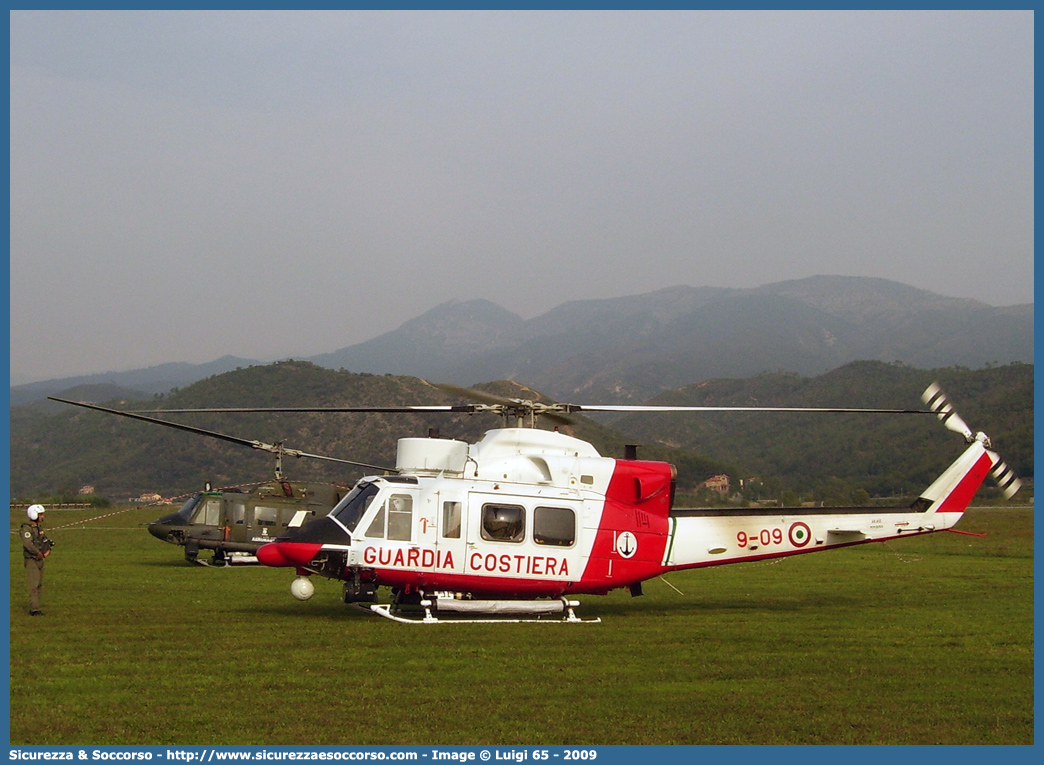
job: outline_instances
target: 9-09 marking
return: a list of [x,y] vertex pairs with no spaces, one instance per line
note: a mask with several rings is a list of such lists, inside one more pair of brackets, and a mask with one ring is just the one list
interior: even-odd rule
[[781,545],[783,541],[783,533],[781,529],[777,528],[771,529],[761,529],[760,531],[748,534],[745,530],[737,532],[737,544],[741,549],[746,548],[750,545],[756,545],[767,546],[771,544]]

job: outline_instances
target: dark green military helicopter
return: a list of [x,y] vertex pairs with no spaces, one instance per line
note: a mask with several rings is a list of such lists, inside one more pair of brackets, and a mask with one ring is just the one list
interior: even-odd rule
[[[316,517],[325,516],[352,487],[346,486],[288,481],[278,472],[275,479],[247,488],[225,488],[217,491],[208,489],[191,496],[177,512],[166,515],[148,524],[148,530],[154,537],[169,543],[183,546],[186,560],[206,565],[226,565],[244,563],[258,563],[254,553],[262,546],[286,531]],[[200,550],[213,550],[213,557],[209,562],[199,558]]]
[[[186,560],[204,565],[229,565],[235,563],[258,563],[254,554],[258,549],[286,531],[318,516],[325,516],[352,487],[347,485],[287,481],[282,471],[283,456],[306,457],[358,466],[383,472],[389,468],[285,448],[281,442],[272,444],[238,437],[130,412],[54,397],[47,397],[55,401],[211,437],[271,453],[276,456],[275,478],[249,487],[224,488],[219,490],[206,489],[191,496],[176,513],[168,514],[147,525],[149,532],[161,541],[183,546]],[[199,559],[200,550],[213,550],[213,558],[209,561]]]

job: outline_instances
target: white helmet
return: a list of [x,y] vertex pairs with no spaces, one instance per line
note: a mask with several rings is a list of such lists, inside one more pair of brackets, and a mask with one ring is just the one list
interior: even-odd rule
[[45,507],[39,504],[35,504],[28,507],[27,512],[27,516],[31,521],[35,521],[39,519],[39,517],[45,513]]

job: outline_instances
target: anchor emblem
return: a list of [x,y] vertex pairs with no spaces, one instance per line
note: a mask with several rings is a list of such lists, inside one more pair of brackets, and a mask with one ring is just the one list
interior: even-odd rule
[[616,551],[622,558],[629,559],[635,555],[638,546],[637,539],[633,533],[626,531],[619,534],[616,539]]

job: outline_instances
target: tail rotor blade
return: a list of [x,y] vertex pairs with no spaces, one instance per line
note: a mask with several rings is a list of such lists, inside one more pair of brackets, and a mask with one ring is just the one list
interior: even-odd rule
[[934,412],[947,429],[961,434],[969,441],[974,439],[973,432],[960,416],[956,414],[946,395],[936,383],[932,383],[924,392],[921,397],[925,404]]
[[970,443],[977,439],[985,448],[993,463],[991,475],[1000,488],[1005,499],[1010,499],[1022,487],[1022,482],[1006,463],[992,450],[989,438],[983,432],[975,436],[961,417],[957,415],[947,397],[937,383],[933,383],[922,393],[922,399],[931,411],[935,412],[946,428],[962,435]]
[[992,477],[997,483],[1006,499],[1010,499],[1022,487],[1022,482],[1010,467],[994,452],[990,451],[989,453],[994,462],[994,467],[991,473]]

